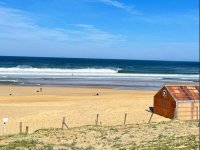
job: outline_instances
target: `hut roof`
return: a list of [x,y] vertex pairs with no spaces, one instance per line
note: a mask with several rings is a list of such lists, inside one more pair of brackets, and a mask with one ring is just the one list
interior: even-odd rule
[[165,86],[171,94],[175,100],[179,101],[186,100],[200,100],[200,95],[199,97],[200,90],[199,86],[187,85],[184,86],[180,85],[165,85]]

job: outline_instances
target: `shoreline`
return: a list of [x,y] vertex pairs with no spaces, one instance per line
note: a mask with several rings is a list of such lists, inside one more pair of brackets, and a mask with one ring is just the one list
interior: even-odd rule
[[[34,85],[17,84],[0,84],[0,87],[28,87],[31,88],[29,87],[41,88],[39,87],[43,88],[47,87],[48,88],[76,88],[74,89],[78,88],[95,89],[107,89],[120,90],[124,91],[123,90],[127,91],[125,90],[132,91],[154,91],[154,92],[159,90],[162,86],[167,85],[191,85],[198,86],[199,84],[195,82],[193,83],[187,82],[183,83],[175,82],[173,83],[166,83],[160,84],[162,85],[158,87],[160,88],[144,88],[140,87],[136,88],[130,87],[121,87],[115,86],[103,85],[105,86],[101,85],[53,85],[49,84],[43,85],[36,85],[32,84]],[[1,91],[0,93],[1,95]]]

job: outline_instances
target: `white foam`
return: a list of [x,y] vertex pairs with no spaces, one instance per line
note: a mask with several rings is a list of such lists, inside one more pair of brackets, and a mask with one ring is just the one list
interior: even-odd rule
[[98,69],[94,68],[78,69],[66,69],[48,68],[27,68],[16,67],[12,68],[0,68],[0,74],[3,75],[36,75],[40,74],[41,75],[75,75],[73,74],[80,75],[87,75],[92,74],[96,75],[107,74],[116,74],[117,72],[117,70],[109,69]]
[[17,66],[19,67],[7,68],[0,68],[0,74],[1,76],[14,77],[21,77],[30,78],[28,77],[35,78],[56,78],[79,77],[88,77],[86,78],[95,77],[99,77],[108,78],[112,77],[119,78],[132,78],[155,79],[159,80],[164,78],[171,79],[175,78],[176,79],[199,79],[199,75],[197,74],[152,74],[132,73],[118,73],[118,69],[112,69],[108,68],[102,69],[95,68],[75,69],[47,68],[33,68],[25,66]]
[[0,79],[0,82],[17,82],[17,80],[5,80],[7,79],[3,80]]

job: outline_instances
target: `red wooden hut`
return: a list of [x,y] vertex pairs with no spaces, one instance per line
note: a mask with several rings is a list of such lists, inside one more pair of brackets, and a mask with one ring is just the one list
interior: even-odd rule
[[172,119],[191,120],[195,119],[199,119],[199,106],[200,100],[199,93],[200,89],[199,86],[188,85],[182,86],[184,85],[165,85],[155,94],[154,99],[154,106],[153,110],[156,114]]

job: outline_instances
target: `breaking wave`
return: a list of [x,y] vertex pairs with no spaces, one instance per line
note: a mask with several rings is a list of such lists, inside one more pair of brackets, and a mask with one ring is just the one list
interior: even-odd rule
[[77,69],[57,68],[34,68],[30,66],[16,66],[18,67],[6,68],[0,68],[0,73],[1,77],[7,76],[8,77],[24,77],[28,78],[29,77],[33,78],[35,77],[40,78],[56,77],[54,78],[74,77],[92,77],[90,76],[99,77],[126,77],[143,78],[147,78],[166,79],[173,79],[171,78],[180,79],[193,79],[198,80],[200,75],[196,74],[163,74],[143,73],[123,73],[120,68],[116,68],[112,69],[108,68],[103,69],[99,68],[89,68]]

